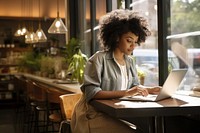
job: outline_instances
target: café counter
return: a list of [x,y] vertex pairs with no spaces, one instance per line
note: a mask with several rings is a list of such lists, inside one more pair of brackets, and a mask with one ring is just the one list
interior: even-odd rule
[[19,79],[19,78],[23,78],[28,79],[33,81],[44,85],[49,87],[57,89],[62,91],[66,91],[66,93],[81,93],[80,86],[80,84],[78,83],[73,83],[62,80],[55,79],[45,78],[47,77],[42,77],[30,74],[24,73],[18,73],[20,74],[15,74],[15,77]]

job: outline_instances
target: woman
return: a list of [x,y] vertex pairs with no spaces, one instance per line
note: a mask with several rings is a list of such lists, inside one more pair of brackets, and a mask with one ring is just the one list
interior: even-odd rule
[[100,42],[104,47],[104,51],[99,51],[92,56],[89,60],[86,66],[84,74],[84,82],[81,88],[82,93],[83,91],[83,96],[77,105],[74,111],[71,123],[72,133],[116,133],[120,132],[130,133],[135,131],[121,121],[113,118],[96,110],[89,104],[90,100],[95,99],[107,99],[120,98],[125,96],[140,95],[146,96],[150,93],[157,93],[160,89],[160,87],[149,87],[141,86],[138,80],[137,73],[134,61],[130,56],[136,46],[147,39],[145,38],[150,35],[146,19],[140,16],[135,12],[128,10],[124,10],[120,9],[111,12],[102,17],[99,24],[100,28],[98,37]]

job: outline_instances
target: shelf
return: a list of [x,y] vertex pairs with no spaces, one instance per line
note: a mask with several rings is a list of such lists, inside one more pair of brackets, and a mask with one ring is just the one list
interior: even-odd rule
[[29,47],[24,48],[15,46],[16,47],[11,48],[11,47],[0,48],[0,106],[3,105],[12,105],[17,104],[18,100],[18,90],[17,86],[15,82],[15,79],[13,74],[16,74],[18,69],[18,61],[23,55],[32,50],[32,49],[33,48]]
[[12,83],[10,81],[6,80],[0,80],[0,84],[5,84]]
[[0,93],[9,92],[15,92],[15,90],[11,90],[5,89],[0,88]]
[[16,100],[16,92],[14,84],[14,75],[10,74],[0,74],[0,104],[9,104],[13,103],[14,104]]
[[14,64],[0,64],[0,67],[16,67],[20,65]]
[[22,52],[31,51],[31,48],[24,48],[20,47],[8,48],[4,47],[6,48],[0,48],[0,51],[9,51]]
[[12,91],[7,92],[9,91],[1,92],[0,90],[0,101],[9,100],[14,100],[14,95]]

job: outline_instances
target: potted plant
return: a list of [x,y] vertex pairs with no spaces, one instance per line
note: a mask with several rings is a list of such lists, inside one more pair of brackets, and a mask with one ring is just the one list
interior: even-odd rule
[[80,84],[83,83],[83,78],[84,70],[86,63],[88,59],[86,55],[81,52],[81,50],[79,50],[79,52],[73,55],[73,56],[69,64],[67,71],[68,74],[71,74],[71,81],[75,80],[79,80],[78,81]]
[[55,68],[54,70],[55,66],[55,61],[53,57],[47,56],[43,56],[41,59],[41,70],[40,68],[42,75],[42,76],[46,77],[53,78],[55,74]]
[[41,73],[43,77],[56,78],[60,78],[59,75],[59,74],[61,71],[63,67],[62,66],[65,62],[64,58],[60,56],[43,56],[41,59]]
[[38,54],[32,51],[33,52],[28,52],[23,55],[19,60],[18,63],[19,67],[19,71],[25,72],[32,73],[40,71],[40,67],[41,67],[40,63],[42,55],[40,54]]
[[65,50],[62,51],[62,54],[66,55],[65,56],[66,61],[67,65],[67,69],[66,74],[67,72],[67,78],[68,76],[71,80],[72,81],[76,80],[81,84],[83,81],[83,75],[86,63],[88,59],[88,57],[84,54],[81,52],[81,44],[80,40],[76,39],[77,38],[72,38],[72,40],[71,38],[66,46]]
[[144,71],[140,70],[142,69],[137,68],[137,72],[139,80],[141,85],[144,85],[145,76],[146,76]]
[[68,43],[69,44],[66,44],[64,49],[61,50],[61,54],[65,57],[67,65],[68,63],[69,65],[71,61],[73,56],[78,53],[81,47],[81,43],[78,39],[74,38],[71,38]]

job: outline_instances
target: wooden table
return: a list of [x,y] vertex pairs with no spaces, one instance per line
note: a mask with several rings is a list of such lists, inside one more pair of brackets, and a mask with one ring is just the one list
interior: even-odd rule
[[168,116],[175,116],[193,114],[199,114],[200,110],[200,98],[183,95],[174,95],[173,98],[167,99],[157,102],[143,102],[123,101],[118,100],[120,99],[106,100],[95,100],[91,101],[91,105],[93,106],[100,111],[101,111],[113,117],[115,117],[119,119],[123,119],[125,120],[137,117],[153,117],[154,119],[154,123],[152,128],[151,126],[151,131],[149,132],[156,133],[164,133],[165,131],[164,118]]

